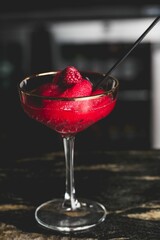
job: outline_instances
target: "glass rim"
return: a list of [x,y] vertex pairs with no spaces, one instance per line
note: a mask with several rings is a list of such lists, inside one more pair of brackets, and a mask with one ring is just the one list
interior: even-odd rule
[[[22,79],[18,85],[18,90],[22,93],[28,96],[35,97],[48,100],[54,100],[69,101],[73,101],[95,99],[104,96],[108,95],[112,95],[116,90],[119,86],[119,82],[118,79],[111,75],[109,75],[109,79],[110,78],[115,81],[115,85],[112,89],[108,90],[104,90],[106,91],[103,93],[98,94],[94,95],[87,96],[71,97],[70,98],[66,97],[60,97],[44,96],[36,94],[26,90],[26,91],[22,89],[21,84],[25,82],[34,78],[50,75],[56,74],[58,72],[56,71],[48,71],[50,72],[45,72],[37,73],[30,75]],[[84,71],[80,71],[80,72],[85,73],[92,74],[96,73],[102,75],[102,76],[105,75],[104,73]]]

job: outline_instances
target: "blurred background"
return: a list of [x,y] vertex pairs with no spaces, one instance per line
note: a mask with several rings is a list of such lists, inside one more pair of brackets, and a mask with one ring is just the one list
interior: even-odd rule
[[[0,124],[0,148],[3,156],[2,161],[11,160],[18,157],[63,150],[62,142],[59,135],[46,127],[28,117],[23,111],[20,104],[17,88],[17,84],[25,77],[31,74],[46,71],[62,69],[68,65],[73,65],[80,70],[91,70],[103,72],[107,72],[117,59],[121,57],[145,30],[151,23],[157,15],[160,15],[160,5],[159,1],[141,1],[141,4],[128,4],[124,1],[119,2],[115,1],[95,0],[91,1],[87,0],[78,2],[70,0],[63,3],[59,0],[45,3],[35,2],[35,6],[27,2],[19,5],[5,1],[4,5],[0,8],[0,107],[1,111]],[[143,41],[112,74],[119,79],[120,85],[118,100],[115,110],[107,117],[83,132],[78,134],[76,140],[76,151],[105,150],[143,150],[152,148],[156,149],[160,148],[160,113],[159,115],[160,102],[160,22],[151,31]]]

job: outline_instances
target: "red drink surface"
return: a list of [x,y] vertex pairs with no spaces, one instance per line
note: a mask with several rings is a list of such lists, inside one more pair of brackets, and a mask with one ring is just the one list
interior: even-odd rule
[[[48,83],[44,84],[35,89],[29,94],[22,93],[21,101],[25,112],[32,118],[44,124],[50,128],[58,132],[63,135],[68,135],[75,134],[82,131],[101,119],[107,116],[114,108],[116,103],[116,99],[113,100],[113,96],[105,94],[100,96],[99,94],[105,93],[105,91],[99,89],[92,92],[92,86],[88,80],[82,79],[78,82],[72,85],[73,79],[70,79],[70,87],[66,88],[62,86],[58,86],[57,83]],[[45,98],[47,97],[51,97],[50,99]],[[37,96],[33,95],[36,94]],[[66,99],[64,98],[69,97]]]
[[34,98],[30,99],[30,97],[26,98],[23,104],[24,109],[27,114],[32,118],[44,124],[58,132],[62,134],[71,134],[76,133],[82,131],[91,125],[103,118],[107,116],[113,109],[117,100],[111,100],[109,96],[104,96],[96,99],[89,99],[74,101],[50,100],[42,99],[44,100],[37,99],[36,102]]

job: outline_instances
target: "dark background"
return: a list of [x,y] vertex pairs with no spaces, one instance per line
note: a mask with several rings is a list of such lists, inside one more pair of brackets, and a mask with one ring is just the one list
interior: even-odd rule
[[[128,4],[128,1],[104,1],[100,0],[94,1],[59,1],[42,2],[40,1],[34,2],[34,5],[27,1],[18,3],[7,1],[0,7],[0,95],[0,107],[1,111],[0,126],[0,144],[2,161],[11,161],[17,157],[33,155],[54,151],[59,151],[63,149],[61,138],[58,134],[37,122],[28,118],[21,108],[17,89],[17,85],[21,79],[28,75],[36,72],[49,71],[55,68],[51,49],[53,44],[50,40],[50,34],[45,27],[46,22],[74,21],[78,19],[83,21],[89,19],[110,19],[123,18],[125,19],[134,18],[154,17],[160,14],[160,6],[159,1],[142,1],[138,4]],[[146,101],[125,101],[122,95],[113,113],[106,119],[101,121],[83,132],[78,134],[76,140],[76,151],[104,150],[145,149],[151,148],[150,137],[150,99],[146,97]],[[63,58],[62,66],[73,62],[75,54],[83,53],[88,62],[95,57],[103,61],[106,55],[118,59],[124,51],[130,47],[130,44],[114,44],[110,45],[98,42],[93,45],[86,44],[74,46],[71,44],[64,44],[61,48],[60,54]],[[136,66],[136,73],[129,83],[122,81],[120,76],[120,90],[124,90],[128,89],[135,90],[141,90],[144,86],[145,81],[145,90],[150,90],[151,81],[150,76],[150,44],[142,44],[128,59],[133,60],[134,64],[138,63]],[[14,40],[9,42],[10,32],[12,37],[17,34],[14,30],[17,26],[23,24],[32,28],[30,35],[21,44]],[[29,61],[29,69],[26,62],[27,57],[23,53],[23,48],[28,47],[31,53],[31,57]],[[136,78],[142,79],[141,83],[137,84]],[[44,58],[39,58],[39,50]],[[4,34],[6,33],[5,29],[7,29],[6,42]],[[125,63],[123,66],[125,72]]]
[[[107,10],[107,8],[111,8],[118,9],[123,6],[124,11],[122,12],[116,12],[120,15],[125,14],[130,14],[126,12],[125,13],[125,8],[128,7],[130,8],[130,12],[132,12],[133,8],[137,8],[137,11],[140,6],[142,8],[147,6],[154,7],[159,7],[159,1],[157,0],[142,0],[138,2],[125,0],[120,0],[122,1],[116,0],[84,0],[78,1],[70,0],[66,1],[60,0],[48,1],[48,0],[44,2],[37,1],[37,0],[32,2],[28,1],[25,2],[17,1],[12,2],[12,1],[7,0],[3,2],[3,6],[2,4],[0,10],[3,13],[11,13],[15,12],[15,13],[19,12],[21,13],[35,11],[35,12],[40,11],[44,12],[45,11],[52,11],[57,10],[66,11],[71,11],[75,9],[80,11],[82,15],[82,9],[87,9],[85,8],[91,9],[89,10],[100,8],[102,13],[102,7]],[[111,13],[111,15],[116,13]],[[141,9],[139,9],[140,13]],[[96,12],[95,15],[96,17]]]

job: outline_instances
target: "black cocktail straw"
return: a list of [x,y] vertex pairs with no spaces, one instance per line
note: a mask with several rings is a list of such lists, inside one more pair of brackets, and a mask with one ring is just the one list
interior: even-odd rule
[[158,16],[145,31],[135,42],[127,52],[115,63],[112,67],[104,76],[104,78],[99,81],[94,87],[94,89],[98,88],[103,82],[107,80],[112,71],[115,70],[116,67],[128,56],[131,52],[143,39],[148,33],[157,23],[160,19],[160,16]]

